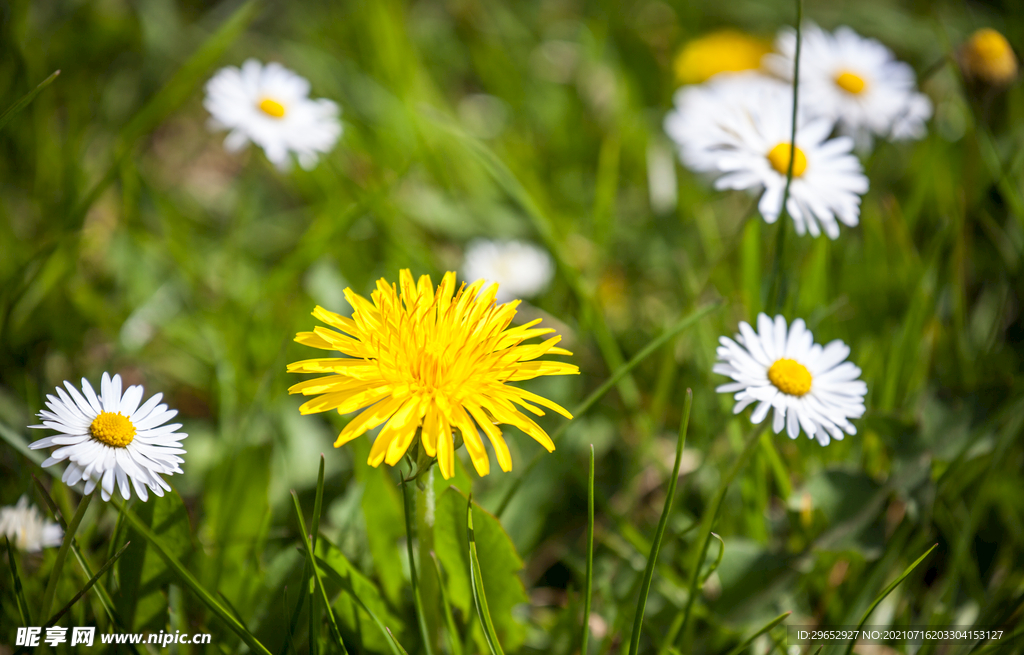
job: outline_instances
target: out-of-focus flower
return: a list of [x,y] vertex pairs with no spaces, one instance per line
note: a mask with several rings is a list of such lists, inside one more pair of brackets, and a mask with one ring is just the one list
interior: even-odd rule
[[316,306],[313,316],[335,329],[319,327],[295,336],[298,343],[325,350],[340,352],[348,357],[312,359],[289,364],[288,372],[328,374],[293,385],[288,391],[317,397],[299,407],[303,415],[336,409],[341,414],[363,410],[339,433],[335,448],[383,424],[374,442],[367,463],[396,465],[411,447],[418,433],[425,455],[436,458],[445,480],[454,476],[454,428],[458,428],[478,475],[489,473],[489,459],[477,427],[489,438],[503,472],[512,469],[511,455],[498,424],[515,425],[551,452],[555,447],[547,433],[521,410],[543,416],[543,406],[571,419],[571,415],[557,403],[506,383],[550,375],[579,374],[577,365],[538,359],[545,355],[572,355],[556,345],[562,337],[554,336],[540,343],[524,344],[526,340],[552,333],[552,329],[534,328],[540,319],[509,329],[519,301],[495,304],[498,286],[480,280],[455,290],[456,273],[446,273],[436,291],[427,275],[415,280],[407,269],[401,271],[399,287],[380,279],[370,301],[346,288],[344,295],[355,311],[350,319]]
[[57,396],[48,395],[46,405],[49,409],[38,413],[44,424],[29,427],[56,430],[60,435],[41,439],[29,445],[31,449],[58,447],[43,464],[44,468],[65,460],[70,461],[61,479],[68,485],[85,482],[84,494],[91,494],[99,485],[103,501],[109,501],[116,486],[125,500],[130,498],[132,486],[141,500],[148,500],[147,487],[158,496],[172,489],[161,476],[183,472],[178,465],[184,461],[178,455],[186,452],[179,442],[188,435],[177,432],[181,424],[165,424],[178,413],[160,402],[162,394],[158,393],[140,406],[144,391],[141,385],[129,386],[122,395],[122,382],[119,375],[110,376],[105,371],[101,380],[101,393],[97,396],[87,379],[83,378],[81,392],[68,381],[56,389]]
[[859,222],[860,196],[868,190],[868,181],[857,158],[852,153],[854,142],[848,137],[828,138],[833,129],[833,121],[826,117],[810,117],[803,108],[798,112],[795,148],[791,148],[792,120],[792,90],[786,84],[749,73],[717,78],[705,85],[681,89],[676,95],[676,109],[666,117],[665,130],[678,145],[683,163],[694,170],[712,175],[717,189],[734,189],[760,193],[759,210],[767,222],[774,223],[779,215],[792,151],[792,179],[786,206],[798,233],[818,236],[823,232],[833,239],[839,236],[839,221],[851,227]]
[[1018,61],[1009,43],[1001,33],[991,28],[983,28],[974,32],[968,41],[964,43],[959,52],[960,65],[966,77],[994,86],[1005,86],[1016,78],[1018,70]]
[[801,431],[824,446],[832,439],[843,440],[845,434],[856,435],[856,429],[848,419],[861,417],[865,410],[863,399],[867,392],[867,385],[860,379],[861,369],[846,360],[851,350],[840,340],[835,340],[823,347],[815,343],[803,320],[797,318],[789,328],[781,315],[772,319],[762,312],[757,319],[757,333],[747,322],[741,322],[735,340],[720,336],[717,352],[720,362],[713,367],[713,372],[731,377],[735,381],[716,388],[719,393],[733,393],[737,402],[733,411],[737,414],[751,404],[758,403],[751,416],[752,423],[759,424],[765,419],[770,409],[774,408],[773,430],[777,435],[784,427],[794,440]]
[[320,154],[331,151],[342,132],[342,126],[338,118],[339,107],[328,99],[312,99],[308,97],[310,86],[308,81],[277,63],[262,64],[251,58],[240,67],[226,67],[217,72],[207,83],[204,105],[211,115],[211,127],[230,130],[224,142],[226,149],[235,153],[251,141],[263,149],[268,159],[282,171],[290,166],[292,152],[304,169],[312,169],[316,164]]
[[[907,64],[895,59],[893,52],[876,40],[863,37],[847,27],[840,27],[833,33],[827,33],[814,24],[806,24],[802,30],[800,73],[800,103],[811,113],[824,115],[837,121],[841,131],[854,137],[859,147],[870,147],[875,136],[897,140],[922,138],[926,132],[925,122],[932,116],[932,105],[927,96],[917,92],[914,70]],[[794,29],[785,29],[777,37],[775,53],[766,56],[764,61],[767,68],[785,80],[792,80],[796,35]]]
[[761,58],[771,50],[769,42],[735,30],[725,29],[710,33],[689,41],[679,52],[674,61],[674,68],[678,81],[683,84],[689,84],[705,82],[719,73],[753,70],[760,68]]
[[59,525],[43,518],[35,506],[29,506],[27,496],[22,496],[16,505],[0,508],[0,535],[7,536],[19,550],[27,552],[38,552],[45,548],[58,546],[62,543],[63,532]]
[[498,283],[498,290],[495,301],[502,303],[517,298],[530,298],[544,291],[550,282],[554,272],[551,258],[547,252],[532,244],[520,241],[495,241],[484,239],[475,239],[467,245],[463,266],[463,275],[466,280],[472,282],[477,280]]

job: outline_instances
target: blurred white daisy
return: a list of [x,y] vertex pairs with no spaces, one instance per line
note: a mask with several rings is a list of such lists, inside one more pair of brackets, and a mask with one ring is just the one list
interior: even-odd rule
[[211,115],[211,126],[215,129],[229,129],[224,145],[231,153],[240,150],[250,141],[261,147],[270,161],[281,170],[287,170],[291,161],[290,153],[294,153],[303,169],[311,169],[316,165],[320,153],[327,153],[332,149],[342,132],[338,106],[330,100],[308,98],[310,86],[308,81],[277,63],[262,64],[254,59],[249,59],[240,67],[227,67],[220,70],[207,82],[204,105]]
[[[761,195],[758,209],[767,222],[774,223],[780,212],[791,152],[792,116],[792,90],[788,85],[753,74],[740,74],[726,77],[717,77],[701,87],[683,89],[676,97],[677,108],[666,117],[665,130],[678,145],[683,163],[695,171],[707,173],[716,178],[714,188],[745,190]],[[810,117],[802,105],[797,117],[796,145],[793,155],[793,175],[786,207],[799,234],[819,235],[823,232],[833,239],[839,236],[839,221],[851,227],[858,224],[861,195],[868,190],[868,180],[858,159],[852,153],[854,142],[848,137],[829,138],[834,122],[827,117]]]
[[497,282],[499,286],[496,301],[502,303],[515,299],[529,298],[537,295],[546,289],[553,276],[553,266],[551,258],[547,252],[532,244],[520,241],[495,241],[483,239],[475,239],[467,245],[463,266],[463,277],[470,283],[482,279],[489,283]]
[[801,431],[825,446],[831,439],[842,440],[845,434],[856,435],[856,429],[849,420],[863,416],[867,386],[859,377],[862,371],[846,359],[851,349],[840,340],[835,340],[823,347],[815,343],[803,320],[797,318],[788,329],[785,319],[780,315],[772,319],[762,312],[757,319],[757,333],[747,322],[741,322],[735,340],[720,336],[717,352],[720,362],[713,367],[713,372],[731,377],[734,382],[719,386],[716,391],[720,393],[735,393],[736,404],[733,411],[737,414],[751,404],[758,402],[751,416],[752,423],[758,424],[765,419],[770,409],[774,408],[773,430],[777,435],[785,427],[789,436],[795,439]]
[[[863,37],[847,27],[840,27],[833,33],[825,32],[815,24],[807,24],[802,31],[800,74],[800,100],[809,112],[826,116],[837,121],[841,132],[853,136],[859,147],[870,147],[874,136],[897,140],[922,138],[926,132],[925,122],[932,116],[932,105],[927,96],[917,92],[915,73],[909,65],[895,59],[894,53],[877,40]],[[796,35],[792,28],[781,31],[776,43],[777,54],[768,54],[763,60],[767,68],[784,79],[792,80]]]
[[23,495],[16,505],[0,508],[0,535],[6,536],[19,550],[27,552],[38,552],[44,548],[55,547],[62,543],[63,531],[58,524],[47,520],[42,516],[37,508],[28,504],[28,498]]
[[37,441],[29,445],[31,449],[58,447],[41,466],[47,467],[65,460],[70,461],[61,479],[68,485],[85,482],[84,494],[90,494],[99,485],[103,501],[109,501],[116,485],[124,499],[129,499],[131,486],[142,501],[148,500],[147,487],[158,496],[172,489],[160,474],[183,473],[178,465],[184,461],[176,455],[186,453],[179,442],[188,435],[176,432],[182,424],[165,424],[178,413],[160,402],[162,394],[158,393],[140,406],[144,388],[140,385],[129,386],[123,393],[120,375],[111,376],[104,372],[101,382],[101,393],[97,396],[89,382],[83,378],[81,392],[69,382],[64,383],[66,389],[56,388],[57,396],[48,395],[46,405],[50,409],[38,412],[43,424],[29,427],[54,430],[62,434]]

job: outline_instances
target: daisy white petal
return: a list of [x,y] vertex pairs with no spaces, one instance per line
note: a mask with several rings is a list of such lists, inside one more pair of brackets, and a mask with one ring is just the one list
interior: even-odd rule
[[27,552],[37,552],[49,547],[55,547],[61,545],[63,537],[63,532],[59,525],[44,518],[35,506],[30,506],[26,496],[22,496],[16,505],[0,508],[0,535],[6,536],[18,549]]
[[463,276],[468,281],[484,280],[488,283],[498,282],[497,302],[502,303],[515,299],[530,298],[539,294],[545,290],[553,277],[554,270],[551,258],[546,251],[532,244],[520,241],[494,241],[483,239],[475,239],[467,245],[463,266]]
[[796,319],[789,327],[781,314],[773,319],[762,313],[757,318],[757,332],[747,323],[741,322],[735,341],[722,337],[717,352],[720,359],[713,371],[730,377],[734,381],[716,388],[719,393],[734,393],[736,415],[754,402],[758,402],[749,420],[759,425],[766,417],[770,409],[774,408],[772,428],[776,435],[784,430],[793,439],[801,432],[825,446],[832,439],[841,439],[843,432],[852,435],[857,431],[848,419],[861,417],[865,411],[864,400],[868,387],[859,377],[862,371],[846,358],[851,351],[841,340],[832,341],[824,348],[813,342],[813,335],[802,319]]
[[[841,131],[853,136],[859,145],[868,148],[876,137],[899,140],[922,138],[926,132],[925,123],[932,115],[932,105],[927,96],[917,92],[914,70],[907,64],[896,60],[892,51],[876,40],[863,37],[847,27],[841,27],[831,34],[812,24],[806,24],[802,30],[800,73],[801,103],[808,111],[837,121]],[[776,41],[776,53],[764,57],[765,66],[783,79],[792,80],[796,40],[795,30],[784,29]]]
[[160,402],[162,394],[157,394],[139,406],[145,392],[139,384],[123,388],[121,376],[104,373],[100,383],[101,394],[97,396],[88,381],[83,379],[81,392],[65,381],[66,390],[57,387],[58,397],[49,396],[51,412],[41,411],[42,425],[29,427],[50,429],[62,433],[30,444],[31,449],[58,447],[42,465],[47,467],[66,460],[70,462],[61,479],[70,486],[85,481],[85,493],[90,494],[99,486],[103,500],[109,501],[115,490],[126,499],[130,497],[132,487],[143,501],[148,497],[147,487],[159,495],[171,488],[160,476],[181,472],[179,455],[185,452],[180,443],[187,435],[178,431],[180,424],[164,425],[178,413]]
[[277,63],[263,64],[251,58],[239,68],[227,67],[217,72],[207,83],[204,105],[211,115],[211,127],[230,130],[223,144],[229,152],[239,151],[251,141],[262,148],[268,160],[283,171],[290,167],[293,155],[306,170],[316,165],[320,155],[331,151],[342,132],[338,106],[330,100],[309,98],[310,85],[308,81]]

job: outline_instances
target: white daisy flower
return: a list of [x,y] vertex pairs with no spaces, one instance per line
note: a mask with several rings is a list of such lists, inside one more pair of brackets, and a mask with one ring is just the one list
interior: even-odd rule
[[250,141],[261,147],[270,161],[282,171],[290,166],[290,153],[295,153],[302,168],[311,169],[317,163],[319,154],[330,152],[343,131],[338,117],[339,107],[328,99],[312,99],[308,97],[310,86],[308,81],[277,63],[262,64],[254,59],[248,59],[241,68],[227,67],[220,70],[207,82],[204,106],[210,112],[212,128],[230,130],[225,140],[225,148],[232,152],[240,150]]
[[99,485],[103,501],[109,501],[117,485],[124,500],[129,499],[131,486],[142,501],[148,500],[147,487],[158,496],[172,489],[160,474],[183,473],[178,465],[184,461],[176,455],[186,453],[179,442],[188,435],[176,432],[182,424],[165,424],[178,413],[160,402],[162,394],[158,393],[140,406],[144,388],[140,385],[129,386],[123,393],[120,375],[111,376],[104,372],[101,382],[101,393],[97,396],[89,382],[83,378],[81,393],[69,381],[64,383],[66,389],[56,388],[57,396],[48,395],[46,405],[50,409],[38,412],[43,424],[29,427],[55,430],[63,434],[42,439],[30,444],[31,450],[59,446],[41,466],[47,467],[67,459],[69,464],[61,480],[70,485],[85,481],[84,494],[90,494]]
[[520,241],[494,241],[483,239],[475,239],[467,245],[463,266],[463,274],[468,283],[483,279],[489,283],[497,282],[499,286],[496,301],[502,303],[518,298],[530,298],[542,292],[551,281],[554,271],[550,255],[545,251],[532,244]]
[[[692,169],[716,177],[715,188],[745,190],[761,194],[758,209],[767,222],[774,223],[780,212],[791,151],[792,117],[792,89],[784,84],[751,73],[714,79],[702,87],[681,90],[676,97],[677,108],[666,117],[665,130],[678,145],[683,163]],[[802,108],[798,113],[792,178],[786,207],[799,234],[819,235],[823,232],[833,239],[839,236],[839,221],[851,227],[858,224],[861,196],[868,188],[868,180],[858,159],[852,153],[854,143],[849,137],[828,138],[833,129],[833,121],[824,117],[812,117]]]
[[26,552],[38,552],[45,548],[56,547],[62,544],[63,536],[63,531],[59,525],[44,518],[35,506],[29,506],[27,497],[23,495],[16,505],[0,508],[0,535],[6,536],[20,550]]
[[[837,120],[841,131],[854,137],[860,147],[870,148],[874,136],[898,140],[922,138],[926,133],[925,123],[932,115],[932,105],[928,97],[916,91],[915,73],[909,65],[895,59],[894,53],[877,40],[862,37],[848,27],[840,27],[833,33],[825,32],[815,24],[807,24],[802,31],[800,74],[800,102],[810,111]],[[763,60],[767,68],[784,79],[792,80],[796,35],[793,29],[781,31],[776,43],[777,54],[769,54]]]
[[735,340],[721,336],[717,353],[720,360],[713,368],[713,372],[731,377],[734,382],[719,386],[716,391],[720,393],[735,393],[736,404],[733,411],[737,414],[754,402],[758,403],[751,416],[752,423],[758,424],[765,419],[770,409],[774,408],[773,430],[777,435],[785,427],[789,436],[795,439],[801,431],[825,446],[831,439],[842,440],[845,434],[856,435],[856,429],[848,419],[861,417],[865,411],[864,400],[868,387],[859,377],[862,371],[846,359],[851,349],[840,340],[835,340],[823,347],[815,343],[803,320],[797,318],[788,329],[785,319],[780,315],[772,319],[762,312],[757,319],[757,333],[747,322],[741,322]]

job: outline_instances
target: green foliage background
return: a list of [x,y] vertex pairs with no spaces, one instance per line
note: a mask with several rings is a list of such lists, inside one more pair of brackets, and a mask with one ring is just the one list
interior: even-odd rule
[[[591,653],[625,652],[640,581],[664,499],[685,387],[695,398],[683,469],[646,612],[640,652],[667,653],[664,637],[686,602],[699,521],[751,428],[714,389],[715,341],[762,311],[779,230],[751,214],[748,196],[718,193],[676,164],[675,199],[651,196],[651,179],[674,155],[660,125],[676,88],[670,62],[680,43],[710,29],[731,25],[769,38],[795,16],[792,2],[396,0],[221,3],[108,0],[89,2],[13,0],[0,6],[0,109],[11,105],[58,68],[62,73],[0,131],[0,459],[0,505],[27,493],[42,507],[31,477],[39,477],[68,518],[77,499],[22,449],[45,395],[61,382],[113,372],[166,396],[188,431],[185,474],[171,478],[177,494],[133,508],[162,541],[273,652],[311,650],[307,610],[293,617],[305,562],[289,489],[311,510],[320,452],[327,458],[319,555],[331,571],[324,581],[349,652],[392,652],[369,612],[389,626],[409,653],[423,652],[409,585],[401,495],[395,471],[365,467],[369,438],[334,451],[330,444],[346,417],[300,417],[284,364],[310,356],[290,339],[311,326],[314,303],[346,314],[345,286],[367,294],[377,278],[458,270],[465,242],[475,236],[526,238],[545,245],[559,262],[554,284],[523,311],[559,328],[583,374],[537,382],[530,387],[571,408],[678,318],[713,300],[721,307],[646,360],[595,407],[573,421],[551,454],[529,473],[500,520],[476,510],[476,535],[492,614],[506,653],[578,653],[585,565],[588,445],[597,450],[597,509]],[[727,495],[715,529],[726,545],[720,566],[698,594],[684,652],[724,654],[784,610],[790,625],[854,625],[880,591],[933,543],[939,546],[875,611],[869,624],[1019,626],[1024,598],[1022,299],[1024,240],[1024,101],[1019,84],[1002,93],[966,88],[946,58],[975,27],[994,26],[1020,45],[1024,29],[1016,3],[807,1],[804,15],[829,28],[844,23],[885,43],[916,68],[937,108],[925,140],[879,146],[863,161],[871,183],[858,226],[835,240],[788,237],[782,254],[786,318],[804,317],[819,343],[843,338],[870,389],[858,434],[824,448],[809,440],[764,434]],[[201,86],[215,69],[250,57],[283,62],[343,108],[344,137],[315,170],[279,174],[255,148],[233,157],[207,129]],[[462,469],[452,489],[435,475],[432,499],[421,493],[418,563],[436,652],[451,652],[429,549],[437,550],[463,653],[485,652],[470,596],[464,493],[492,512],[541,446],[509,428],[515,470],[480,479]],[[215,652],[246,648],[107,504],[96,502],[77,537],[94,571],[129,537],[133,543],[102,584],[127,630],[212,631]],[[56,552],[16,558],[26,598],[40,598]],[[2,561],[0,644],[12,644],[20,619],[8,560]],[[93,591],[61,623],[118,629]],[[54,606],[62,606],[89,578],[69,559]],[[755,642],[756,653],[787,644],[781,626]],[[331,649],[328,629],[314,618],[313,645]],[[430,501],[435,522],[432,546],[425,516]],[[970,652],[967,645],[915,652]],[[552,433],[564,420],[550,416],[542,424]]]

